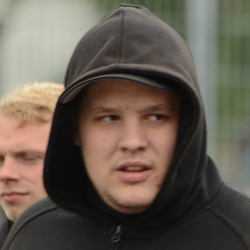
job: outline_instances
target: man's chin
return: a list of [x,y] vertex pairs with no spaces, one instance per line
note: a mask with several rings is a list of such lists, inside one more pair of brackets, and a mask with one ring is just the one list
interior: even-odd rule
[[152,202],[137,202],[140,200],[138,199],[133,201],[129,200],[122,200],[124,201],[118,200],[120,201],[112,200],[112,203],[110,199],[108,205],[119,212],[127,214],[135,214],[140,213],[145,211],[150,207],[151,203]]
[[7,205],[9,206],[3,206],[3,209],[6,215],[9,220],[14,221],[22,214],[25,209],[29,207],[29,205],[25,205],[20,203],[21,202],[13,202],[10,204]]

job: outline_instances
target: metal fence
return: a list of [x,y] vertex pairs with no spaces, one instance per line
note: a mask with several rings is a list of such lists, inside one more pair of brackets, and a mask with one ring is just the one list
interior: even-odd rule
[[220,0],[218,8],[219,15],[218,24],[218,31],[216,35],[218,55],[216,65],[217,69],[217,76],[216,95],[218,106],[216,113],[218,118],[217,125],[216,142],[218,150],[216,157],[221,169],[227,180],[249,193],[250,177],[250,2],[242,0]]

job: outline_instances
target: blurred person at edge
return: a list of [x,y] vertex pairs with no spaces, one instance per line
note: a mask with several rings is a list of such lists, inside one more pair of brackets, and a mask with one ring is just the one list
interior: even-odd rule
[[44,176],[44,183],[48,196],[29,207],[16,221],[1,250],[111,250],[250,250],[250,199],[222,181],[215,163],[206,152],[206,127],[205,114],[198,85],[195,67],[189,49],[179,34],[144,7],[127,4],[121,4],[87,32],[78,44],[70,60],[65,79],[65,90],[58,100],[45,159]]
[[1,98],[0,103],[0,204],[7,218],[0,224],[0,246],[2,246],[4,240],[12,224],[26,208],[47,195],[46,191],[43,184],[43,174],[44,160],[55,106],[59,96],[64,89],[63,85],[50,82],[36,82],[32,84],[27,84],[15,89]]

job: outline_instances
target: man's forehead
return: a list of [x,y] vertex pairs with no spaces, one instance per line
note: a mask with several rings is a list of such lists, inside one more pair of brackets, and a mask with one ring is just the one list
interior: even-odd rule
[[84,110],[93,114],[106,113],[111,113],[122,112],[125,110],[132,110],[136,111],[140,113],[148,112],[165,111],[174,111],[179,109],[180,103],[180,99],[173,91],[169,91],[163,95],[156,95],[152,97],[147,95],[133,96],[128,95],[121,93],[119,95],[110,93],[106,95],[104,92],[99,95],[94,95],[83,99],[80,105]]
[[123,105],[127,105],[138,110],[138,111],[143,112],[143,110],[150,110],[157,109],[154,107],[158,106],[158,111],[160,106],[164,107],[169,110],[174,110],[174,108],[180,101],[180,96],[176,92],[176,90],[164,90],[148,86],[141,83],[136,82],[128,80],[120,79],[106,79],[91,83],[85,88],[82,93],[79,97],[79,102],[74,102],[78,107],[75,109],[84,109],[84,110],[92,113],[101,112],[113,109]]
[[[94,113],[109,112],[118,111],[121,107],[122,109],[122,105],[114,107],[107,105],[103,104],[105,105],[101,105],[92,107],[91,111]],[[143,109],[140,111],[152,111],[163,110],[170,109],[171,106],[166,104],[158,103],[160,104],[151,104],[153,105],[148,104],[144,105]],[[127,109],[129,109],[129,106],[126,106]]]

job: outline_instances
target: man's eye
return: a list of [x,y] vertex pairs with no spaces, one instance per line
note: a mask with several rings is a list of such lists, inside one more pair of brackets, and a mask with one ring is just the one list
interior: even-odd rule
[[152,121],[157,121],[162,120],[166,117],[164,115],[158,114],[153,114],[149,116],[149,119]]
[[28,161],[34,161],[38,159],[35,157],[26,157],[25,160]]
[[26,163],[31,164],[36,162],[41,158],[37,156],[25,156],[23,157],[21,158],[23,159],[19,159],[22,161]]
[[105,122],[110,122],[118,119],[119,118],[115,115],[111,115],[107,116],[101,117],[101,120]]

